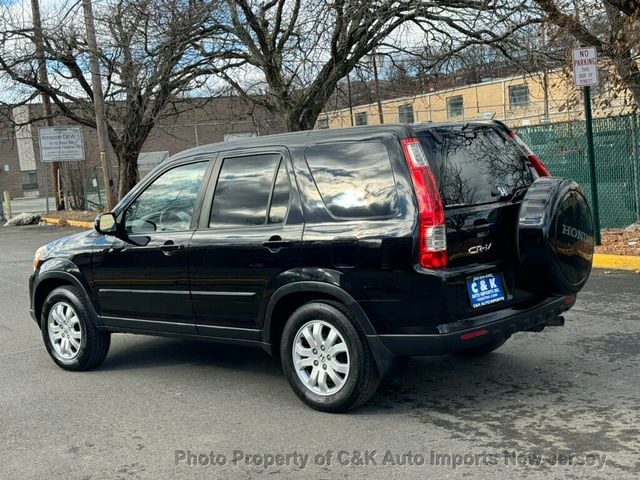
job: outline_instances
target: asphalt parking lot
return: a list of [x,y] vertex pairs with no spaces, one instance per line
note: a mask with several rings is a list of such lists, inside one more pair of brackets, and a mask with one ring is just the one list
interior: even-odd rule
[[36,326],[29,316],[27,281],[36,247],[75,230],[36,226],[0,229],[0,478],[6,479],[321,478],[546,478],[639,478],[640,469],[640,275],[633,273],[595,271],[563,328],[549,328],[541,333],[516,334],[502,349],[478,361],[462,360],[454,356],[414,359],[399,376],[387,381],[369,404],[349,414],[333,415],[312,411],[296,399],[281,374],[278,361],[257,350],[211,344],[129,335],[115,335],[106,361],[98,370],[74,374],[60,369],[48,358]]

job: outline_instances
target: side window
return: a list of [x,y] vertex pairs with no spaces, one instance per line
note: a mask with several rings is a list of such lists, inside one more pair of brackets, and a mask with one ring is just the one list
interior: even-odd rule
[[200,191],[204,175],[209,163],[205,161],[176,167],[164,173],[150,184],[125,211],[125,230],[130,233],[146,233],[158,231],[176,231],[189,230],[196,200]]
[[284,158],[280,163],[271,200],[268,223],[273,224],[284,222],[288,210],[290,195],[290,185]]
[[386,145],[378,142],[362,142],[354,143],[339,143],[318,145],[308,148],[305,154],[306,160],[323,201],[332,215],[345,218],[386,217],[395,214],[397,201],[395,182]]
[[266,223],[268,207],[277,167],[282,157],[278,154],[270,154],[239,157],[233,157],[224,159],[218,178],[212,206],[209,227],[222,226],[262,225]]

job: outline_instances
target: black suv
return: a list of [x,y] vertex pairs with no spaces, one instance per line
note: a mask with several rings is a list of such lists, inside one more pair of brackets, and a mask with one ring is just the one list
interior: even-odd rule
[[362,404],[372,396],[382,379],[411,356],[456,353],[476,356],[497,349],[516,331],[536,332],[563,323],[562,313],[573,306],[590,273],[594,246],[592,217],[583,193],[574,182],[550,177],[544,165],[508,127],[496,121],[449,124],[388,125],[285,134],[204,146],[178,154],[155,169],[110,212],[97,217],[94,230],[63,238],[37,250],[30,284],[31,313],[41,329],[46,348],[55,362],[66,370],[85,370],[99,365],[107,355],[111,333],[120,332],[170,336],[260,347],[281,357],[282,368],[294,392],[309,406],[323,411],[342,411]]

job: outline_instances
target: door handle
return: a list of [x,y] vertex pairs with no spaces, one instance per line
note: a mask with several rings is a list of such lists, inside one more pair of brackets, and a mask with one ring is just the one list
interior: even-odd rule
[[184,249],[186,245],[182,244],[176,244],[171,240],[169,240],[159,247],[158,248],[162,251],[164,255],[169,256],[174,254],[179,251]]
[[278,235],[273,235],[275,236],[270,237],[268,241],[263,242],[263,246],[267,248],[270,251],[274,253],[278,252],[282,248],[293,246],[293,242],[284,240]]

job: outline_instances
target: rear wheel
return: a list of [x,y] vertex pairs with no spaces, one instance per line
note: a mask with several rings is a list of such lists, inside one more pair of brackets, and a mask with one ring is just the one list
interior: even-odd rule
[[63,369],[77,371],[90,369],[102,363],[108,352],[110,344],[110,333],[98,330],[90,310],[87,299],[77,288],[70,286],[63,286],[52,291],[45,300],[42,311],[41,322],[41,330],[46,349],[56,364]]
[[467,357],[469,358],[482,356],[492,352],[499,348],[506,343],[507,339],[505,338],[499,338],[495,340],[473,347],[456,352],[456,354],[462,357]]
[[283,370],[295,394],[307,405],[317,410],[329,412],[342,412],[358,406],[366,402],[376,391],[380,381],[380,377],[373,356],[365,339],[356,328],[352,314],[341,303],[325,301],[314,301],[306,304],[296,310],[286,323],[281,340],[280,353]]

